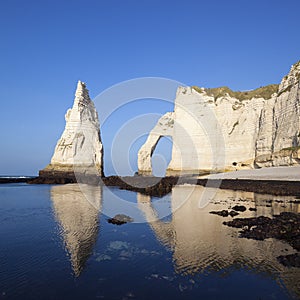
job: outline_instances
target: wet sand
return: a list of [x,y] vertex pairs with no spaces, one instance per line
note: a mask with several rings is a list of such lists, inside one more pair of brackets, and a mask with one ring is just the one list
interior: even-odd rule
[[300,166],[291,166],[289,167],[274,167],[257,169],[243,170],[217,174],[207,175],[199,177],[199,178],[222,179],[240,179],[263,180],[271,180],[294,181],[300,181]]

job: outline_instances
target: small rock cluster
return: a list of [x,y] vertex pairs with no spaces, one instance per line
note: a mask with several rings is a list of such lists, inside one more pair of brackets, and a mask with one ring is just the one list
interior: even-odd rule
[[130,217],[123,214],[118,214],[116,215],[112,218],[110,218],[107,220],[108,222],[109,223],[117,225],[122,225],[128,223],[133,222],[133,219]]
[[[243,228],[240,232],[240,237],[258,240],[263,240],[267,238],[275,238],[286,242],[292,246],[295,250],[300,251],[300,214],[293,213],[289,212],[283,212],[278,215],[275,215],[271,218],[263,216],[248,218],[237,218],[233,220],[229,221],[223,222],[224,225],[237,228]],[[297,253],[284,256],[279,256],[277,259],[283,264],[287,266],[300,267],[300,257],[299,253]]]
[[242,212],[246,211],[246,207],[242,205],[235,205],[232,209],[231,211],[226,210],[218,211],[212,211],[209,213],[214,214],[224,217],[228,217],[229,216],[234,217],[240,214],[236,211]]

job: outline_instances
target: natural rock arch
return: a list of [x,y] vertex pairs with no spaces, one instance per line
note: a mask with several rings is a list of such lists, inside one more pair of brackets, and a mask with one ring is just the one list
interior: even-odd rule
[[156,147],[159,141],[163,137],[173,137],[174,119],[174,112],[168,112],[159,119],[156,125],[150,133],[145,143],[141,148],[138,153],[138,170],[139,174],[144,175],[152,175],[152,167],[151,158]]
[[[138,165],[140,174],[151,174],[151,156],[161,136],[171,135],[173,140],[172,157],[167,170],[167,175],[196,174],[201,174],[209,172],[219,172],[276,166],[299,165],[300,161],[300,61],[291,67],[288,75],[284,77],[278,86],[271,85],[245,93],[232,91],[224,88],[209,89],[193,87],[178,87],[174,107],[174,115],[165,114],[151,132],[146,143],[139,152]],[[166,126],[162,120],[168,120],[169,116],[172,120],[172,127]]]
[[171,136],[160,136],[160,137],[156,145],[151,157],[152,175],[156,177],[164,177],[169,175],[169,166],[171,161],[173,148],[173,140]]

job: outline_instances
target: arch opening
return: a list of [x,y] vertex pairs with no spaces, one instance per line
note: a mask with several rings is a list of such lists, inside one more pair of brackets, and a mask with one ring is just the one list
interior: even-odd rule
[[167,169],[170,162],[171,161],[172,153],[173,142],[172,137],[168,136],[160,136],[160,137],[152,153],[151,157],[152,175],[158,177],[164,177],[166,174]]

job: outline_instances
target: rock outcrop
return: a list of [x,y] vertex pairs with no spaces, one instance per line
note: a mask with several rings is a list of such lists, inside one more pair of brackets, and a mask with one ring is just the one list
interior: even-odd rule
[[64,131],[61,137],[58,141],[50,164],[39,173],[40,177],[49,178],[56,177],[69,178],[73,179],[75,173],[86,174],[93,174],[103,176],[103,149],[101,141],[98,115],[94,105],[89,96],[85,83],[78,81],[73,107],[67,111],[65,116],[66,124]]
[[[139,173],[145,175],[151,174],[151,156],[161,136],[171,136],[173,140],[172,158],[167,170],[167,175],[192,173],[196,174],[213,171],[226,171],[247,168],[255,168],[298,164],[300,160],[300,139],[300,61],[291,67],[288,75],[284,77],[279,85],[272,85],[245,92],[235,92],[226,87],[211,89],[192,87],[179,87],[176,95],[174,112],[165,114],[159,121],[140,150],[138,156],[138,165]],[[160,120],[167,119],[167,125]],[[163,134],[163,127],[167,134]]]
[[156,125],[151,132],[148,137],[145,143],[139,151],[138,156],[138,163],[139,169],[143,170],[143,175],[152,175],[151,157],[155,148],[161,137],[166,136],[173,136],[174,117],[172,112],[168,112],[159,119]]

